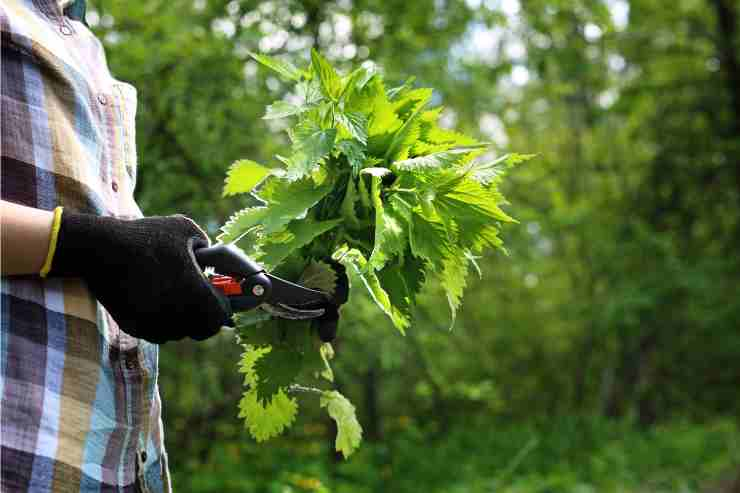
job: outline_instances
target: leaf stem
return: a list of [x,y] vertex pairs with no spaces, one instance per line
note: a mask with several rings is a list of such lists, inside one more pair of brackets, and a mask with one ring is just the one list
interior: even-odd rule
[[298,384],[292,384],[286,388],[288,393],[302,393],[315,394],[320,396],[324,396],[324,391],[316,388],[303,386]]

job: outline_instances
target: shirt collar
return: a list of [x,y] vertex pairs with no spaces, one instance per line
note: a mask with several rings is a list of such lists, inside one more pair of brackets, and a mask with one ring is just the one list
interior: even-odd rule
[[83,24],[87,25],[85,21],[86,0],[33,0],[36,7],[49,17],[53,18],[63,14],[73,20],[81,21]]

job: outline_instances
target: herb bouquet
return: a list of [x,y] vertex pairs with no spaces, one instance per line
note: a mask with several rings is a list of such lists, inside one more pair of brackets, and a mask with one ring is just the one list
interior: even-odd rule
[[[487,144],[439,126],[440,107],[428,109],[433,89],[412,87],[412,80],[398,87],[386,88],[381,74],[362,68],[341,76],[322,55],[313,50],[310,66],[302,70],[284,61],[256,54],[252,57],[295,85],[295,97],[289,102],[281,99],[268,106],[264,119],[291,119],[289,156],[275,156],[284,165],[276,170],[245,159],[235,162],[227,174],[224,196],[250,192],[255,205],[235,213],[223,227],[218,240],[225,243],[237,242],[253,258],[282,277],[331,293],[336,289],[337,276],[330,263],[338,262],[356,273],[379,308],[402,334],[409,327],[411,310],[424,281],[433,278],[445,290],[453,320],[461,301],[469,268],[476,266],[476,258],[485,248],[501,248],[500,224],[514,220],[500,208],[506,201],[497,188],[507,168],[531,156],[511,154],[489,162],[474,159],[486,152]],[[338,425],[336,448],[348,457],[360,443],[362,431],[350,402],[338,392],[309,386],[307,381],[333,380],[329,361],[334,354],[329,344],[321,344],[308,323],[270,319],[258,310],[235,315],[234,319],[240,343],[246,348],[239,365],[247,387],[238,407],[250,432],[259,442],[281,433],[297,416],[297,394],[315,395]]]

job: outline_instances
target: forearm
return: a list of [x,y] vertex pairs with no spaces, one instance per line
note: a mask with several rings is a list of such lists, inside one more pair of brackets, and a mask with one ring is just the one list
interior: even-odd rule
[[38,274],[42,267],[47,256],[50,240],[53,218],[52,212],[24,206],[5,201],[0,201],[0,250],[1,264],[0,268],[2,275]]

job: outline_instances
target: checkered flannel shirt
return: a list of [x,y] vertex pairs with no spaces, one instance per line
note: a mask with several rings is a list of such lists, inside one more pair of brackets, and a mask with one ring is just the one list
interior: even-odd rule
[[[158,347],[123,333],[102,306],[92,296],[82,281],[74,279],[41,279],[37,276],[2,277],[1,294],[0,362],[1,492],[170,491],[157,379]],[[79,18],[85,3],[53,0],[0,0],[1,62],[1,139],[0,196],[3,200],[49,211],[60,205],[71,211],[128,218],[142,216],[133,196],[136,174],[135,130],[136,92],[132,86],[111,78],[101,44]]]

